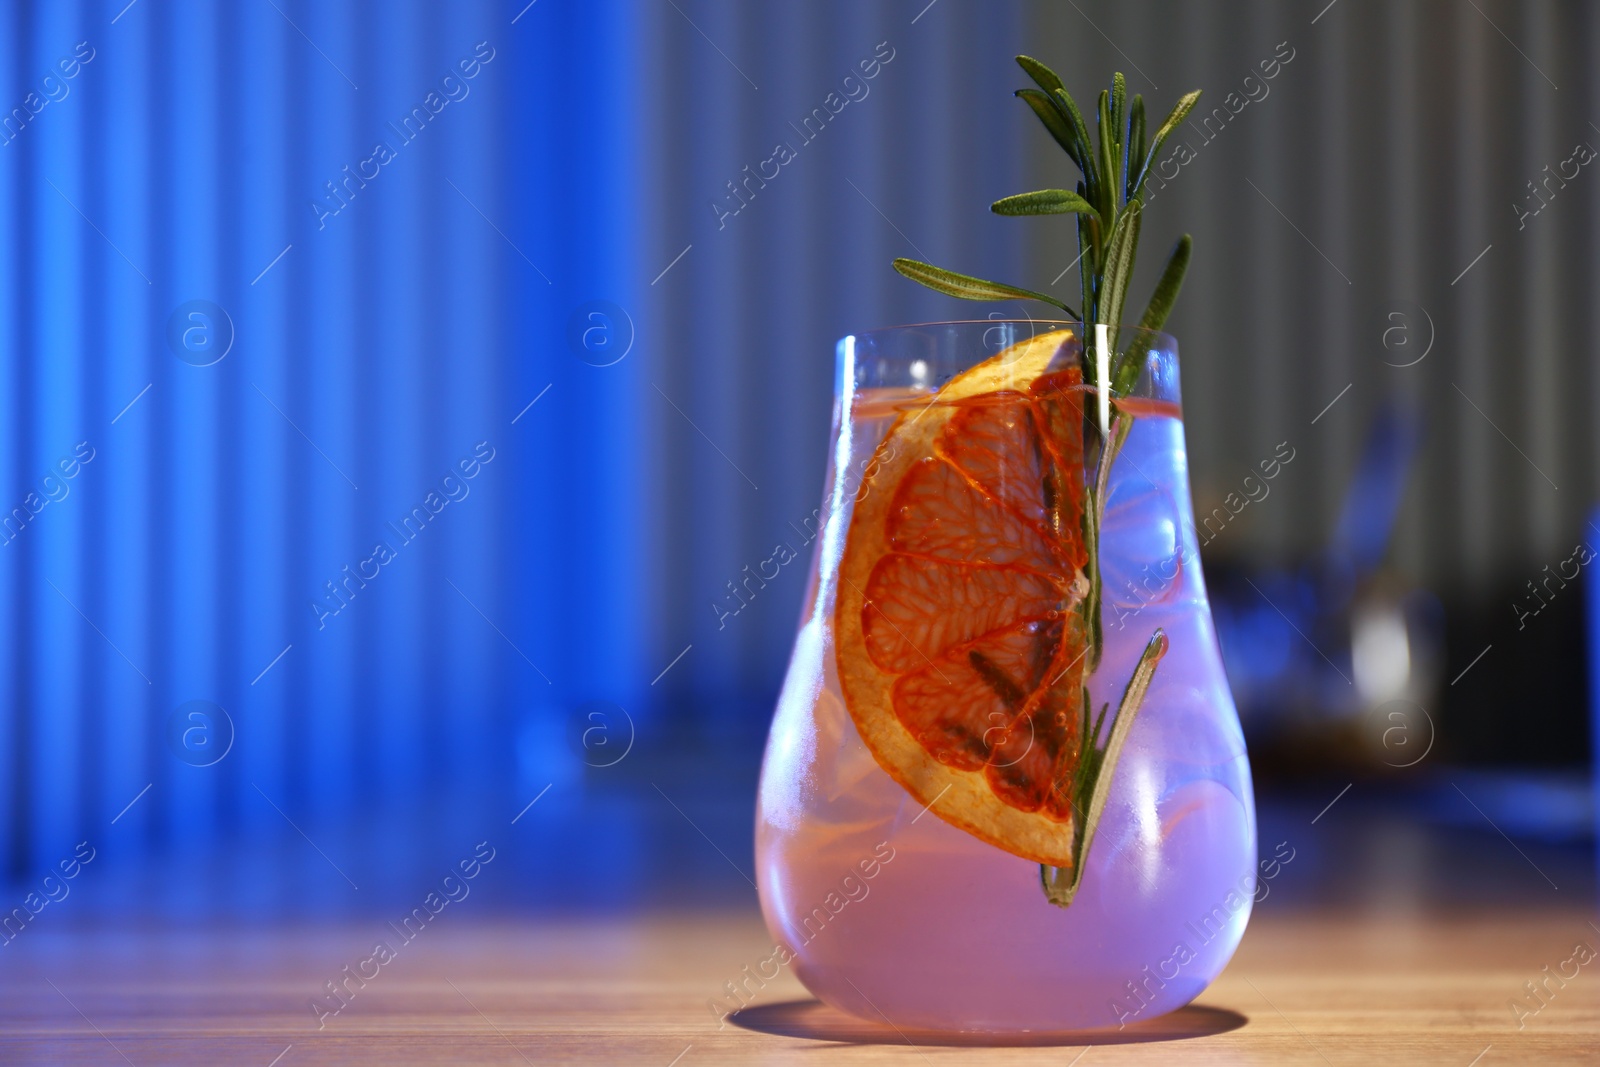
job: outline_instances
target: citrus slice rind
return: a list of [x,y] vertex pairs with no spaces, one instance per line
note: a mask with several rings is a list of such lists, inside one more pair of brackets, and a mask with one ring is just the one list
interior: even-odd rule
[[932,814],[1007,852],[1053,867],[1072,867],[1074,838],[1073,784],[1085,732],[1083,677],[1088,639],[1081,605],[1088,589],[1083,532],[1083,391],[1073,331],[1060,329],[1019,343],[948,381],[927,405],[902,412],[888,430],[872,461],[876,474],[858,493],[839,567],[835,615],[835,648],[842,695],[859,733],[878,764]]

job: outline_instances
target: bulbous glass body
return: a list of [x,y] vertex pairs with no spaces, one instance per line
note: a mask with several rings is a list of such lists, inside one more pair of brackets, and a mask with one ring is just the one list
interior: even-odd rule
[[759,787],[756,848],[760,900],[770,933],[789,951],[796,976],[823,1001],[854,1015],[906,1028],[990,1032],[1077,1030],[1139,1022],[1188,1004],[1221,971],[1239,943],[1257,888],[1254,807],[1246,750],[1222,666],[1201,573],[1189,492],[1174,340],[1154,333],[1139,381],[1117,407],[1134,421],[1109,473],[1101,533],[1103,657],[1086,680],[1095,707],[1116,704],[1154,630],[1161,628],[1170,642],[1121,752],[1075,899],[1065,909],[1046,901],[1038,867],[943,821],[884,771],[863,742],[840,693],[834,631],[836,585],[857,488],[871,474],[874,452],[897,414],[928,399],[938,384],[1023,339],[1067,324],[989,321],[899,328],[845,338],[839,345],[836,403],[823,519],[799,631],[769,736]]

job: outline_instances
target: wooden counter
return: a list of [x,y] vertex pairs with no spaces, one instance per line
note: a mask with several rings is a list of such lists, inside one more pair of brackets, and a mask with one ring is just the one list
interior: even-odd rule
[[1600,948],[1592,912],[1546,910],[1539,913],[1342,915],[1292,912],[1257,915],[1233,964],[1194,1007],[1116,1035],[1035,1040],[1032,1047],[995,1047],[890,1029],[843,1017],[818,1004],[787,974],[769,985],[758,1002],[720,1029],[706,1003],[747,962],[767,950],[767,937],[753,912],[600,920],[440,924],[417,937],[319,1028],[311,997],[366,957],[387,928],[380,919],[303,928],[184,931],[30,929],[0,950],[0,1062],[47,1064],[234,1064],[285,1067],[313,1064],[508,1064],[593,1063],[693,1067],[712,1064],[948,1063],[1445,1064],[1600,1063],[1600,959],[1588,965],[1518,1024],[1509,1002],[1527,996],[1524,984],[1560,967],[1580,941]]

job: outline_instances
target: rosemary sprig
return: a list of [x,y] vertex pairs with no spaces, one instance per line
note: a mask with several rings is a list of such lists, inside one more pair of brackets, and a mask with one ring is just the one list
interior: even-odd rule
[[[1075,190],[1047,189],[1001,198],[990,206],[997,215],[1074,214],[1077,218],[1082,318],[1064,303],[1044,293],[964,275],[903,257],[893,261],[897,272],[944,294],[971,300],[1037,299],[1066,312],[1076,321],[1109,326],[1114,333],[1121,319],[1135,262],[1145,186],[1151,168],[1168,138],[1196,105],[1200,91],[1184,94],[1147,143],[1144,99],[1136,93],[1128,102],[1123,74],[1115,73],[1110,90],[1101,92],[1097,102],[1097,140],[1091,138],[1081,112],[1056,72],[1029,56],[1017,56],[1018,65],[1039,86],[1016,91],[1083,175]],[[1138,325],[1146,330],[1159,330],[1165,323],[1181,287],[1193,244],[1186,234],[1177,243]],[[1136,338],[1112,363],[1110,381],[1101,384],[1086,343],[1084,375],[1112,394],[1132,388],[1138,373],[1126,371],[1131,356],[1142,357],[1149,349]]]
[[1109,794],[1113,770],[1158,664],[1169,644],[1164,632],[1158,628],[1145,647],[1126,688],[1104,745],[1099,744],[1107,708],[1104,704],[1091,731],[1088,727],[1089,697],[1085,686],[1083,700],[1084,748],[1072,782],[1072,805],[1075,817],[1072,868],[1059,868],[1041,865],[1040,874],[1045,894],[1050,903],[1063,907],[1069,906],[1081,882],[1089,845]]
[[[1089,636],[1085,674],[1097,669],[1105,645],[1101,616],[1100,533],[1112,465],[1132,426],[1130,417],[1112,414],[1112,397],[1128,395],[1136,385],[1149,352],[1151,333],[1164,325],[1179,294],[1192,252],[1192,238],[1185,233],[1177,242],[1135,330],[1120,353],[1115,351],[1136,259],[1146,179],[1165,142],[1198,102],[1200,91],[1184,94],[1147,142],[1145,102],[1137,93],[1129,101],[1123,74],[1115,73],[1109,90],[1100,92],[1095,108],[1097,140],[1091,138],[1079,108],[1054,70],[1029,56],[1017,56],[1017,62],[1037,87],[1016,91],[1082,174],[1075,190],[1045,189],[1002,198],[990,206],[996,214],[1015,216],[1070,214],[1076,217],[1082,317],[1064,303],[1044,293],[964,275],[905,258],[894,260],[896,271],[938,292],[968,300],[1034,299],[1050,304],[1086,326],[1081,351],[1084,380],[1095,383],[1100,444],[1094,477],[1087,482],[1082,534],[1087,553],[1088,592],[1079,608]],[[1082,750],[1071,784],[1074,815],[1073,868],[1040,867],[1047,900],[1065,908],[1079,886],[1089,845],[1108,794],[1118,755],[1168,641],[1159,629],[1150,640],[1126,688],[1104,746],[1099,745],[1106,708],[1090,730],[1088,688],[1083,688]]]

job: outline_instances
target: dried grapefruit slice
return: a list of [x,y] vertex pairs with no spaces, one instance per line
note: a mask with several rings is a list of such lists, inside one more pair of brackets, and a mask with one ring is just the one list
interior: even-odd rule
[[879,765],[938,817],[1018,856],[1055,867],[1074,867],[1074,787],[1086,729],[1083,679],[1088,641],[1082,605],[1090,584],[1085,572],[1082,380],[1073,332],[1059,329],[1020,343],[949,381],[926,406],[900,414],[881,442],[857,498],[840,567],[835,614],[837,663],[845,703]]

